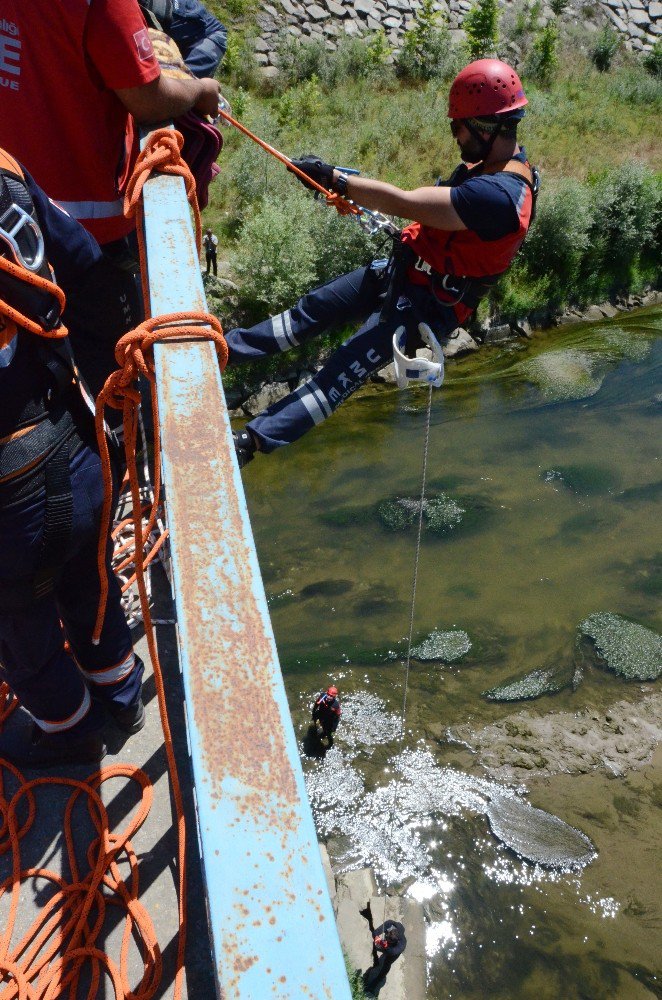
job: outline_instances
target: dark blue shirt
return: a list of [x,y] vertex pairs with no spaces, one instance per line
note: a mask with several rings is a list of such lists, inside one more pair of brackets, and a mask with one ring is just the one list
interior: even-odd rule
[[102,253],[96,240],[74,219],[52,202],[24,168],[25,179],[34,204],[44,239],[46,256],[54,270],[57,282],[67,294],[86,271],[101,259]]
[[[467,168],[461,168],[451,177],[451,203],[464,225],[485,241],[493,241],[518,230],[520,224],[519,211],[526,192],[526,181],[517,175],[505,172],[481,175],[465,180]],[[522,162],[526,161],[526,152],[521,146],[519,154],[512,158]]]

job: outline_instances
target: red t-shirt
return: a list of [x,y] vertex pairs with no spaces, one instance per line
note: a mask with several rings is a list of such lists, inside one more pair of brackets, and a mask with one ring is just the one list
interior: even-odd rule
[[127,112],[113,90],[137,87],[158,78],[160,72],[137,0],[0,0],[0,91],[3,97],[0,118],[0,145],[18,157],[46,193],[82,223],[102,244],[125,236],[135,225],[123,217],[122,181],[127,169]]

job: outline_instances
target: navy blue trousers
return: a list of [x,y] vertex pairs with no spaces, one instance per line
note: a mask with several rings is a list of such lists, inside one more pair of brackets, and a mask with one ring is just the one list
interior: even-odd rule
[[[131,635],[121,607],[119,583],[110,568],[111,545],[109,540],[106,561],[109,579],[109,598],[100,643],[95,647],[91,641],[100,590],[97,566],[97,542],[103,495],[100,458],[85,445],[70,462],[73,499],[73,523],[66,559],[54,592],[20,611],[0,609],[0,674],[43,730],[50,732],[69,732],[81,735],[103,725],[102,706],[89,695],[125,708],[137,699],[141,690],[143,665],[133,654]],[[5,585],[20,575],[33,573],[39,564],[44,526],[45,494],[43,488],[11,506],[0,505],[0,581]]]
[[291,308],[248,329],[237,328],[226,334],[231,365],[288,350],[328,331],[358,321],[360,328],[338,348],[315,376],[249,422],[247,426],[259,441],[261,451],[268,452],[295,441],[314,426],[322,422],[375,372],[393,359],[392,340],[395,330],[402,325],[415,331],[420,322],[426,322],[438,337],[446,336],[458,326],[452,308],[443,306],[426,287],[405,283],[396,301],[390,304],[387,317],[381,315],[387,283],[386,261],[375,261],[370,265],[341,276],[307,293]]

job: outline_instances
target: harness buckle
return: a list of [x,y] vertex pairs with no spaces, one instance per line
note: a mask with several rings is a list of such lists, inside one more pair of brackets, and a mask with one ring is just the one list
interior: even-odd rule
[[31,272],[38,272],[43,265],[45,252],[43,236],[39,227],[31,215],[14,202],[5,211],[0,218],[0,238],[4,239],[11,249],[16,263]]

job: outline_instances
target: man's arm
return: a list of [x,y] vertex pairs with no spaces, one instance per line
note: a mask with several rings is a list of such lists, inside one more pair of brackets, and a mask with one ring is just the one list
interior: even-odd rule
[[201,114],[215,116],[218,108],[220,91],[218,82],[210,78],[200,79],[175,79],[161,74],[158,78],[144,85],[125,89],[117,89],[115,92],[126,108],[138,122],[153,122],[178,117],[193,108]]
[[[422,187],[408,191],[387,183],[361,176],[349,175],[347,179],[347,197],[366,208],[449,231],[459,231],[467,228],[453,207],[451,200],[451,187]],[[338,178],[339,172],[334,170],[334,181]]]
[[227,49],[227,33],[223,24],[197,0],[190,0],[187,4],[176,7],[168,33],[178,46],[190,71],[198,78],[213,77]]

